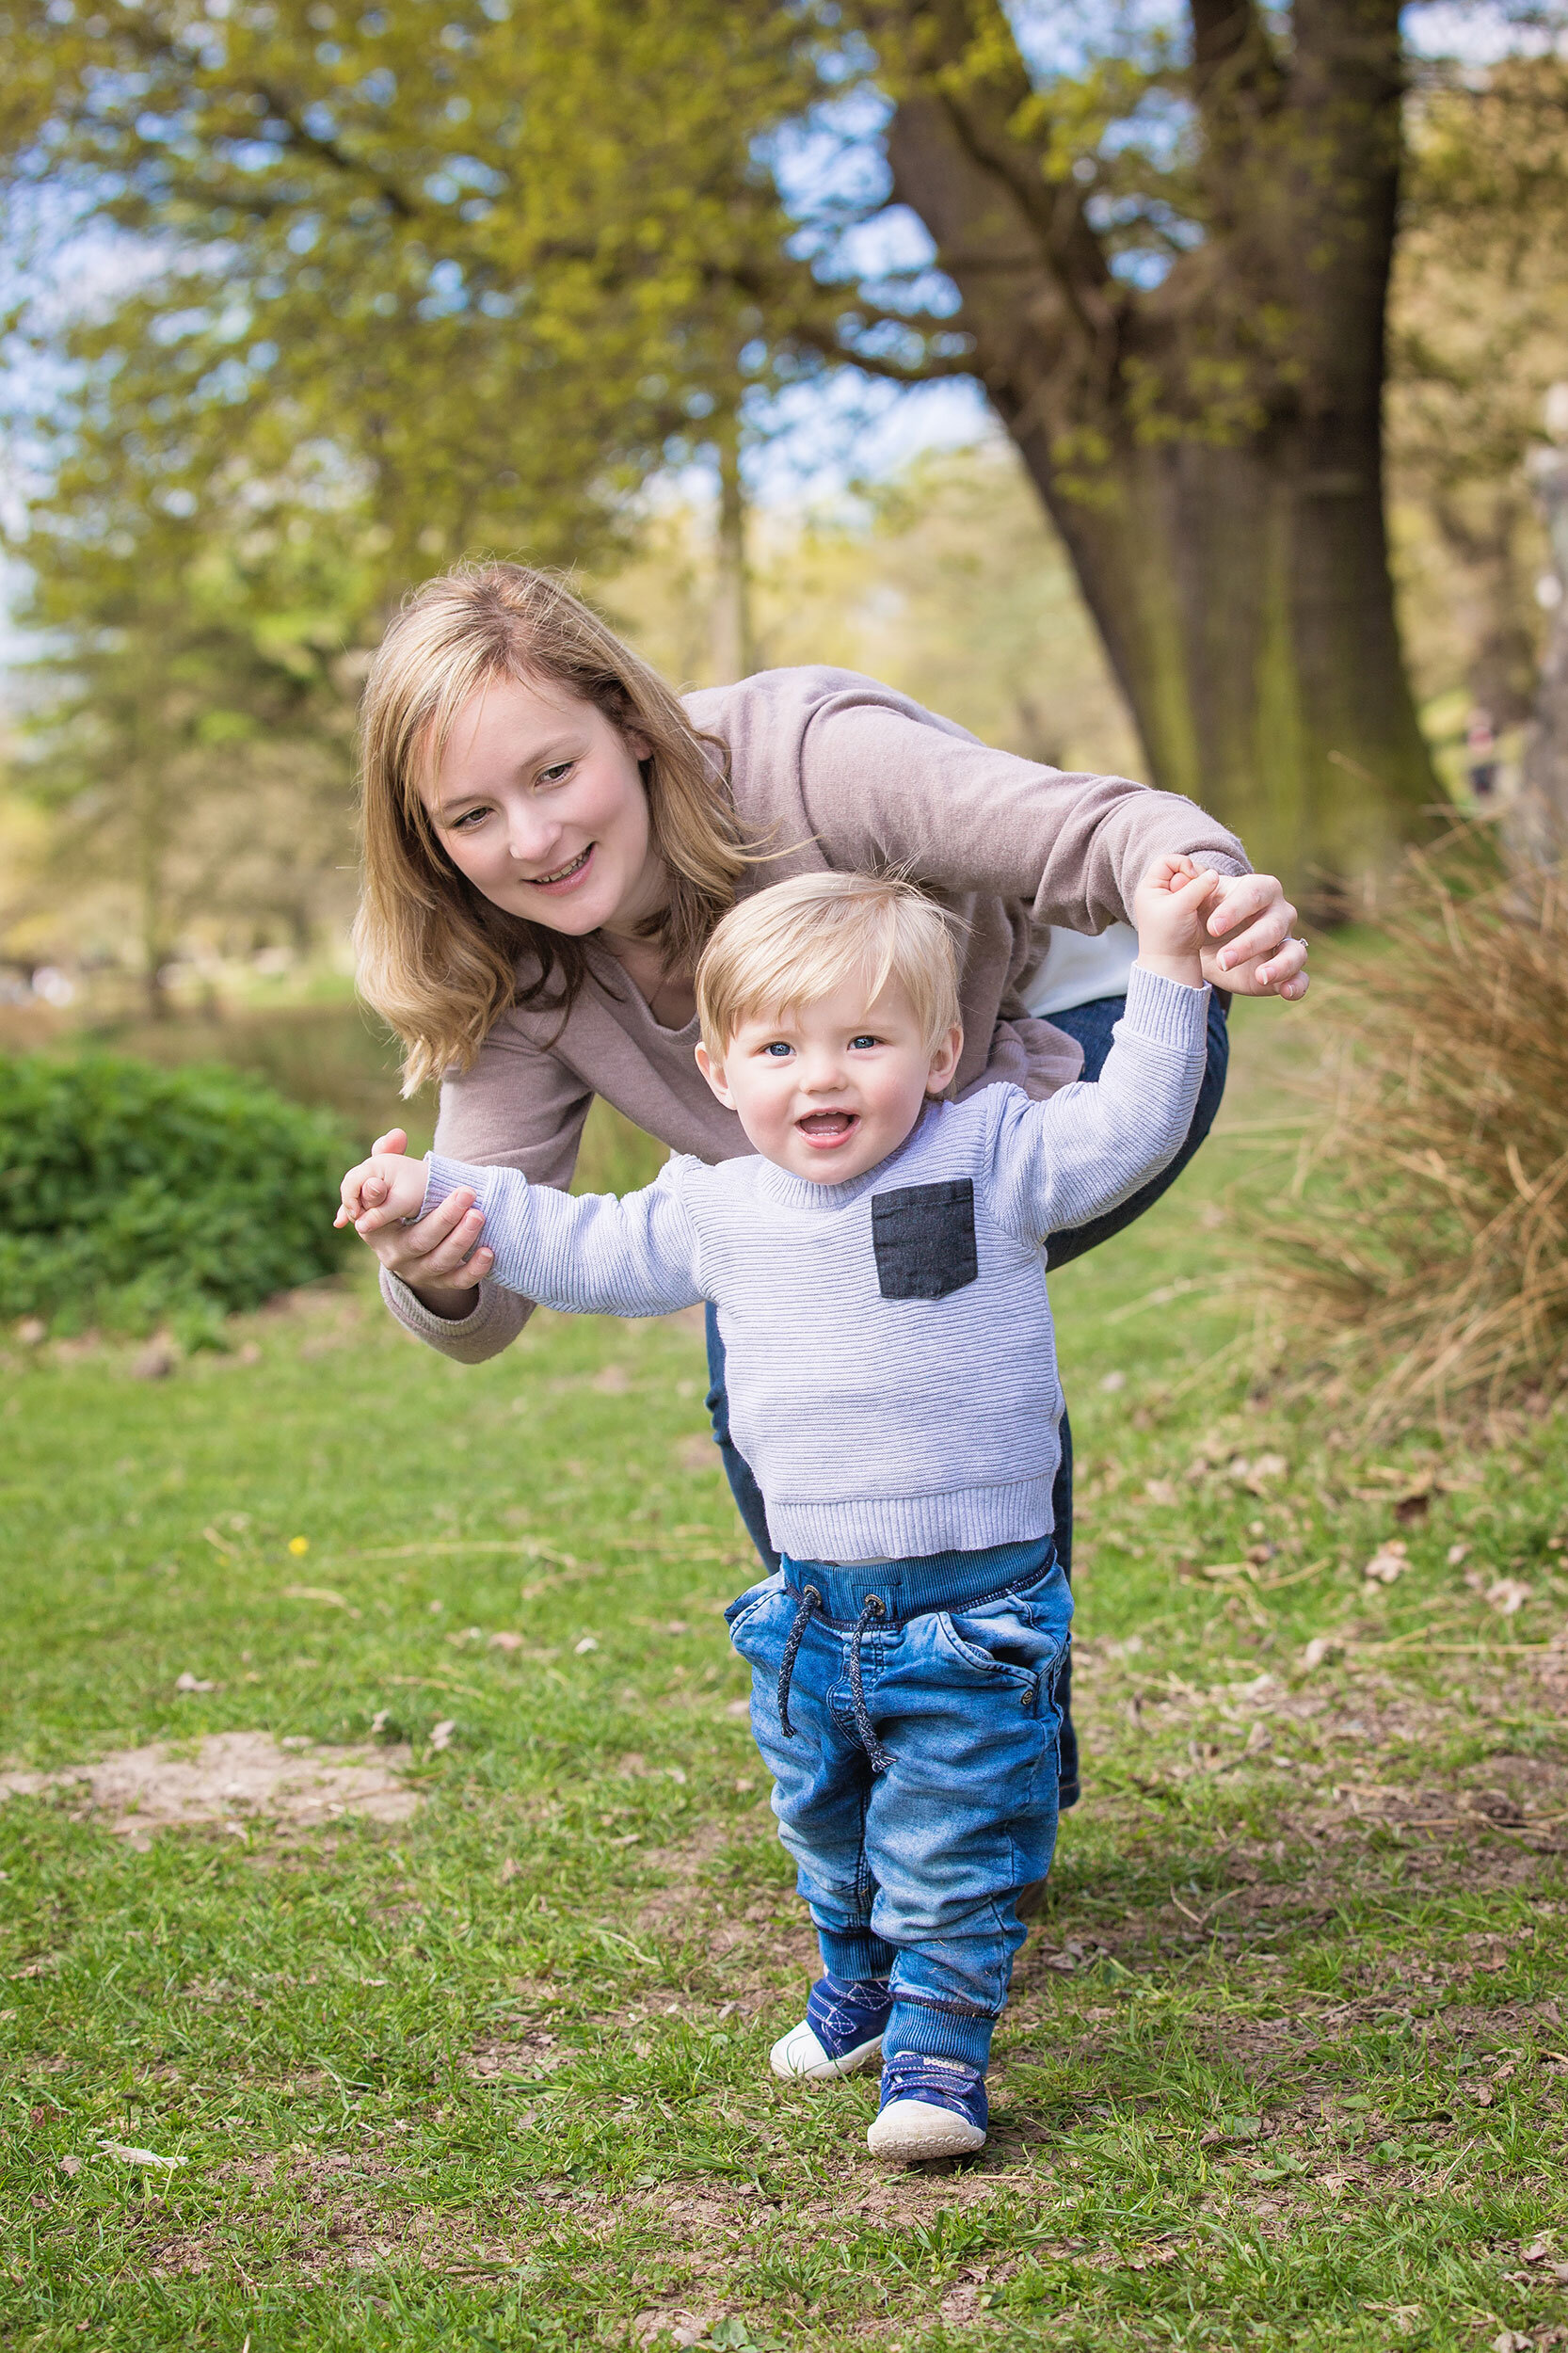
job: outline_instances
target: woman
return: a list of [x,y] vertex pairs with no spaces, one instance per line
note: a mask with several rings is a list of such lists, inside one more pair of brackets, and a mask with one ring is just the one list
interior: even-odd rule
[[[874,681],[824,667],[776,671],[680,698],[559,581],[506,564],[463,568],[420,589],[389,630],[368,679],[363,713],[365,888],[357,931],[362,992],[406,1041],[406,1087],[441,1078],[438,1148],[466,1161],[517,1166],[534,1181],[566,1187],[596,1093],[670,1147],[714,1161],[749,1149],[736,1117],[718,1104],[696,1070],[693,969],[708,933],[735,898],[803,870],[901,868],[958,918],[965,1042],[956,1092],[1008,1079],[1038,1096],[1101,1066],[1119,1005],[1117,947],[1071,937],[1124,925],[1138,881],[1156,856],[1183,851],[1227,879],[1211,920],[1209,1069],[1187,1147],[1159,1179],[1108,1218],[1050,1241],[1053,1266],[1103,1240],[1165,1189],[1208,1131],[1224,1088],[1226,992],[1302,997],[1305,951],[1278,882],[1251,874],[1238,840],[1190,802],[1119,778],[1059,773],[996,750]],[[532,1309],[490,1282],[480,1216],[458,1200],[374,1239],[388,1305],[403,1323],[444,1355],[477,1363],[507,1346]],[[710,1316],[711,1415],[737,1503],[763,1559],[773,1564],[760,1495],[728,1437],[722,1349]],[[1071,1560],[1071,1455],[1065,1418],[1056,1518],[1064,1566]],[[1064,1690],[1063,1803],[1077,1798],[1076,1750]],[[1062,982],[1085,954],[1110,960]]]

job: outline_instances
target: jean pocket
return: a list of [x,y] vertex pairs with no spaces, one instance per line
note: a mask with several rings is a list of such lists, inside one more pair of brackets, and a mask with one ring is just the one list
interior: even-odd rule
[[1050,1627],[1035,1624],[1025,1607],[1012,1596],[975,1612],[938,1612],[937,1625],[946,1649],[970,1670],[991,1681],[1006,1683],[1035,1695],[1052,1689],[1066,1651],[1066,1640]]
[[733,1646],[744,1657],[748,1656],[738,1640],[741,1629],[751,1622],[775,1598],[784,1591],[786,1581],[782,1572],[776,1572],[768,1577],[745,1591],[726,1608],[724,1614]]

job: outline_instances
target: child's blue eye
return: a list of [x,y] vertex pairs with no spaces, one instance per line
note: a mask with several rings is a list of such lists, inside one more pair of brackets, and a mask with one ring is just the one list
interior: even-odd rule
[[792,1053],[792,1048],[783,1041],[775,1041],[766,1045],[762,1050],[765,1056],[774,1057],[786,1057]]
[[869,1034],[861,1034],[850,1040],[851,1048],[873,1048],[881,1042],[875,1037]]

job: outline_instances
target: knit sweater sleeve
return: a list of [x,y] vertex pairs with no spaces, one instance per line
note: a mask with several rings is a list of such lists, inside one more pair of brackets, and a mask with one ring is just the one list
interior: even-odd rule
[[696,1164],[672,1160],[652,1186],[626,1196],[568,1196],[548,1187],[533,1186],[514,1169],[472,1165],[431,1154],[422,1216],[458,1188],[472,1188],[484,1213],[486,1241],[495,1254],[495,1279],[503,1289],[561,1311],[636,1317],[666,1313],[696,1304],[703,1297],[697,1279],[698,1237],[682,1192],[683,1175]]
[[1114,1027],[1112,1047],[1096,1082],[1075,1082],[1041,1102],[1012,1089],[989,1089],[986,1182],[993,1212],[1003,1228],[1026,1240],[1040,1240],[1053,1230],[1078,1225],[1115,1207],[1168,1164],[1188,1134],[1206,1064],[1208,988],[1189,987],[1135,965],[1130,976],[1126,1013]]

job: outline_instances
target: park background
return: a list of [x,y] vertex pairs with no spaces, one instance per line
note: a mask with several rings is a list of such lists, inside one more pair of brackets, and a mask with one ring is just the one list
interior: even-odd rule
[[[8,1553],[0,1871],[0,2344],[23,2345],[1568,2345],[1562,1926],[1568,1679],[1567,1248],[1557,1205],[1568,1167],[1568,659],[1557,522],[1568,515],[1568,71],[1550,10],[1300,0],[1294,8],[622,6],[616,0],[233,0],[136,7],[5,0],[4,514],[9,597],[0,781],[0,1482]],[[335,1168],[392,1113],[398,1052],[353,997],[354,703],[377,635],[407,587],[464,552],[556,563],[680,686],[808,660],[861,668],[1028,758],[1151,777],[1215,807],[1299,901],[1320,977],[1304,1008],[1239,1004],[1233,1077],[1216,1136],[1158,1210],[1052,1284],[1080,1461],[1077,1670],[1089,1769],[999,2045],[993,2141],[979,2164],[886,2173],[863,2156],[870,2084],[802,2094],[765,2074],[810,1970],[717,1612],[750,1567],[705,1426],[697,1331],[540,1315],[502,1360],[454,1369],[406,1341],[328,1221]],[[600,1105],[577,1183],[625,1190],[663,1156]]]

